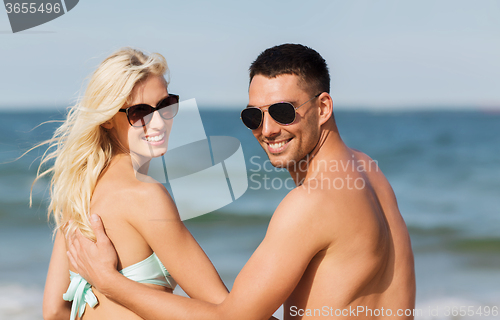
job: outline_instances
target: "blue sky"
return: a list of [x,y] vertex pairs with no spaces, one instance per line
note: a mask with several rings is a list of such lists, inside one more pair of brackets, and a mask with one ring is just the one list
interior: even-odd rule
[[274,45],[289,42],[305,44],[319,51],[328,62],[332,77],[332,94],[337,108],[410,109],[416,108],[471,107],[485,109],[500,108],[500,0],[394,0],[304,1],[113,1],[82,0],[74,9],[56,20],[20,33],[11,33],[6,11],[0,7],[0,109],[62,108],[75,100],[84,84],[84,80],[107,55],[124,46],[132,46],[151,52],[159,52],[165,56],[170,66],[171,91],[180,94],[182,99],[196,98],[198,105],[226,108],[242,108],[247,104],[248,66],[262,50]]

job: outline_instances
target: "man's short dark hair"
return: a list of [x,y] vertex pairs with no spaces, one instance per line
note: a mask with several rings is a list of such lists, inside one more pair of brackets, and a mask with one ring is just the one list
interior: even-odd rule
[[249,69],[250,73],[250,83],[255,75],[262,75],[269,78],[273,78],[285,74],[291,74],[299,76],[305,90],[311,91],[311,95],[330,91],[330,78],[327,64],[320,54],[314,50],[306,46],[299,44],[283,44],[264,50],[251,65]]

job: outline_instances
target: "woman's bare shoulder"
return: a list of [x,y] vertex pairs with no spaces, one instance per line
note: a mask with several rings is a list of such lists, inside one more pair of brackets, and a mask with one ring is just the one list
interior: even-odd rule
[[139,212],[141,217],[153,218],[154,217],[161,218],[178,216],[176,206],[166,188],[160,183],[154,181],[148,182],[138,180],[130,181],[123,183],[119,183],[107,186],[95,191],[99,191],[92,200],[91,211],[106,209],[106,215],[111,215],[127,219],[131,217],[135,217]]
[[161,219],[178,217],[178,213],[175,204],[167,190],[161,183],[155,182],[148,182],[138,181],[132,185],[131,185],[126,188],[123,188],[119,194],[120,205],[126,212],[125,216],[133,220],[140,214],[141,219]]

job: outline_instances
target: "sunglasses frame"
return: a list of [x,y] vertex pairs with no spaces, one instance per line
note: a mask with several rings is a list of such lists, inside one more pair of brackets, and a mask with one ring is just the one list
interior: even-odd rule
[[[142,124],[138,126],[137,125],[133,125],[129,117],[129,109],[135,107],[143,105],[149,106],[153,110],[152,112],[147,114],[146,116],[155,112],[156,111],[158,111],[160,115],[163,119],[167,120],[171,119],[175,117],[178,111],[178,107],[176,112],[173,117],[167,118],[163,117],[160,111],[159,110],[169,107],[175,104],[179,104],[180,100],[180,99],[179,95],[175,94],[168,94],[168,96],[162,99],[157,103],[156,107],[154,107],[148,104],[142,103],[138,104],[125,108],[119,109],[119,112],[125,112],[127,116],[127,119],[130,125],[134,127],[143,127],[147,125],[148,125],[152,118],[152,116],[147,123],[141,120]],[[162,102],[169,97],[176,97],[177,99],[177,103],[174,103],[161,108],[158,108],[160,103]]]
[[[323,92],[319,93],[302,104],[300,106],[296,107],[290,102],[284,101],[274,103],[270,105],[268,105],[267,111],[273,120],[277,123],[281,125],[289,125],[294,123],[296,119],[297,112],[296,112],[298,109],[314,99],[320,96]],[[260,109],[267,106],[263,106],[261,107],[248,107],[242,110],[240,114],[240,118],[246,127],[251,130],[256,130],[260,128],[263,122],[264,116],[264,112],[266,112]],[[270,109],[273,105],[280,104],[284,104],[282,103],[290,105],[294,110],[294,116],[293,120],[289,123],[282,123],[276,120],[269,112],[269,107]],[[258,109],[261,113],[261,119],[259,125],[254,129],[252,129],[246,125],[242,118],[242,113],[248,109]]]

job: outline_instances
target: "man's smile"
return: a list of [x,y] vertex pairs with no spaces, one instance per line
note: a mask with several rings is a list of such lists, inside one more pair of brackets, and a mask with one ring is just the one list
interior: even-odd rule
[[278,140],[280,141],[265,142],[267,145],[269,153],[276,154],[283,152],[287,147],[288,147],[289,143],[293,138],[289,138],[291,139]]

